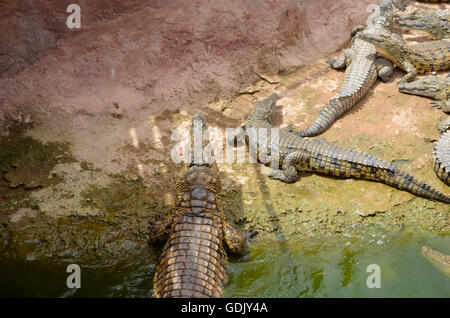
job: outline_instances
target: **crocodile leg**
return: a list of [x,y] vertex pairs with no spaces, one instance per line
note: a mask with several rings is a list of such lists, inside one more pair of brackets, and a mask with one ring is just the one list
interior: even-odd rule
[[335,69],[343,69],[349,65],[355,53],[354,52],[352,49],[345,49],[337,59],[330,59],[329,62],[331,67]]
[[378,76],[383,82],[388,82],[391,77],[393,73],[394,67],[393,63],[392,62],[385,58],[380,56],[381,57],[377,57],[376,62],[376,64]]
[[246,246],[247,241],[259,233],[253,229],[243,232],[239,232],[231,226],[232,225],[225,221],[223,223],[224,242],[225,240],[226,245],[230,251],[235,253],[242,254]]
[[152,243],[156,241],[161,240],[166,236],[170,234],[171,224],[172,226],[173,221],[173,217],[172,213],[170,214],[164,218],[158,220],[154,223],[150,223],[149,236],[149,242]]
[[296,151],[287,155],[283,161],[282,170],[273,170],[269,176],[271,179],[278,180],[288,183],[292,183],[298,180],[298,171],[306,171],[309,161],[309,155],[302,151]]
[[450,113],[450,100],[444,100],[442,101],[433,101],[431,102],[433,106],[439,109],[440,109],[446,113]]
[[400,82],[410,82],[414,80],[417,77],[418,71],[414,65],[409,62],[405,60],[402,61],[402,66],[407,73],[401,80]]

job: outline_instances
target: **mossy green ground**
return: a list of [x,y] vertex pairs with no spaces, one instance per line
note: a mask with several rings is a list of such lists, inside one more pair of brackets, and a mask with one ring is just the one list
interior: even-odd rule
[[3,220],[6,216],[20,208],[36,206],[28,196],[32,190],[46,187],[59,182],[60,180],[52,177],[49,173],[55,164],[72,161],[74,160],[70,153],[68,144],[62,143],[43,143],[30,137],[25,137],[22,135],[13,134],[6,136],[0,136],[0,218]]

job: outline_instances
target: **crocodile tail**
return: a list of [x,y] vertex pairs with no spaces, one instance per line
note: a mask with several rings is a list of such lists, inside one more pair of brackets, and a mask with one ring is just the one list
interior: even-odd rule
[[395,169],[393,175],[386,178],[384,182],[389,185],[402,190],[407,191],[413,194],[424,198],[431,199],[442,202],[446,203],[450,203],[450,197],[443,194],[432,188],[428,185],[416,179],[412,176],[398,169]]
[[318,135],[328,129],[343,113],[347,111],[351,107],[345,107],[345,105],[350,106],[350,102],[342,99],[347,96],[343,96],[339,97],[332,98],[328,104],[320,111],[317,117],[314,121],[311,126],[304,130],[298,131],[296,134],[301,137],[309,137]]
[[314,121],[311,126],[304,130],[297,132],[297,135],[301,137],[309,137],[318,135],[327,130],[332,124],[336,119],[340,117],[341,112],[340,110],[342,109],[341,104],[337,98],[333,98],[319,113]]

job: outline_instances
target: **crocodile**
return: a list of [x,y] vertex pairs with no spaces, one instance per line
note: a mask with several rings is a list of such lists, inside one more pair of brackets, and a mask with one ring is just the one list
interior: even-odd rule
[[[272,130],[273,126],[271,122],[274,112],[276,102],[278,98],[277,94],[273,94],[257,105],[249,116],[243,128],[246,135],[246,141],[251,153],[256,154],[256,158],[259,162],[272,167],[273,171],[269,174],[270,178],[288,183],[292,183],[298,180],[298,172],[308,171],[343,178],[355,178],[378,181],[421,197],[446,203],[450,203],[450,196],[440,193],[424,183],[417,180],[410,175],[398,169],[395,165],[364,152],[336,146],[321,138],[299,137],[288,128],[284,128]],[[261,129],[265,131],[266,136],[265,140],[250,136]],[[278,136],[272,141],[271,137],[273,132],[278,132]],[[275,146],[279,149],[271,149]]]
[[[312,136],[318,135],[326,130],[340,117],[351,108],[365,95],[375,82],[378,76],[384,82],[388,81],[393,72],[394,66],[390,61],[383,57],[377,55],[375,47],[371,44],[363,40],[359,39],[356,35],[365,28],[361,26],[356,26],[352,32],[352,39],[350,48],[344,50],[342,54],[336,59],[330,59],[329,63],[333,69],[341,69],[346,68],[344,83],[340,90],[327,104],[319,113],[311,125],[306,129],[297,131],[296,134],[301,137]],[[381,4],[379,14],[375,15],[371,23],[369,23],[368,29],[373,30],[387,28],[391,28],[393,17],[393,9],[392,2],[384,0]],[[403,2],[397,2],[395,3],[398,7]]]
[[441,135],[437,142],[433,146],[433,154],[435,159],[433,168],[438,177],[445,183],[450,186],[450,115],[448,117],[441,119],[439,125],[439,130],[441,131]]
[[418,74],[423,74],[427,72],[442,71],[450,69],[450,41],[446,40],[423,42],[424,43],[409,44],[404,41],[400,35],[384,29],[376,32],[360,32],[357,36],[373,44],[377,50],[377,52],[391,61],[399,67],[408,73],[399,82],[410,82],[414,80]]
[[446,38],[450,38],[450,10],[417,10],[414,12],[409,14],[395,15],[396,19],[396,23],[406,27],[427,32],[429,33],[431,37],[437,40],[445,39]]
[[410,82],[399,82],[398,87],[400,92],[408,94],[423,96],[435,99],[432,103],[433,105],[447,113],[450,113],[450,75],[446,77],[431,76],[420,79]]
[[[190,163],[185,164],[177,181],[177,196],[176,203],[171,213],[165,218],[160,218],[150,226],[150,243],[154,242],[168,236],[168,240],[165,245],[156,269],[154,280],[154,293],[157,298],[201,298],[220,297],[227,279],[227,268],[228,264],[227,251],[235,253],[242,253],[245,249],[248,241],[256,235],[258,231],[252,230],[238,232],[227,222],[220,198],[221,182],[218,169],[216,164],[194,158],[192,150]],[[192,121],[192,126],[204,132],[206,128],[204,120],[200,114],[195,114]],[[191,137],[194,128],[191,128]]]
[[429,261],[437,267],[445,274],[450,278],[450,255],[447,255],[433,249],[427,246],[423,246],[422,249],[422,255],[426,257]]

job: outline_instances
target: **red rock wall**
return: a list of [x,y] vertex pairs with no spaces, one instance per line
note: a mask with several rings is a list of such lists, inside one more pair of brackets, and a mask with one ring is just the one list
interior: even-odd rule
[[73,1],[18,1],[8,2],[2,0],[0,25],[4,31],[0,36],[0,118],[6,118],[5,113],[15,116],[31,114],[34,118],[41,113],[51,114],[56,111],[98,113],[116,102],[129,110],[145,107],[153,108],[159,102],[164,102],[169,109],[188,104],[200,105],[219,97],[230,96],[257,79],[256,73],[272,74],[307,64],[336,50],[348,42],[350,31],[354,25],[364,23],[368,15],[367,6],[376,0],[313,0],[305,1],[283,0],[240,0],[106,1],[77,1],[81,8],[81,30],[73,31],[66,28],[66,6]]

